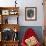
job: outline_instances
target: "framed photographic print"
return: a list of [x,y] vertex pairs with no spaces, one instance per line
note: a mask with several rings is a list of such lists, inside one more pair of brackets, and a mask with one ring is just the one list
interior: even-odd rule
[[9,15],[9,10],[2,10],[2,15]]
[[37,8],[35,7],[26,7],[25,10],[25,20],[30,21],[36,21],[37,19]]

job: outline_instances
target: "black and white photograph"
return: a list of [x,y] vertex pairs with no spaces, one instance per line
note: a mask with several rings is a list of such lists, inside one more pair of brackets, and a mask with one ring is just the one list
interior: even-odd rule
[[37,8],[35,7],[26,7],[25,10],[25,20],[32,21],[38,20],[37,19]]

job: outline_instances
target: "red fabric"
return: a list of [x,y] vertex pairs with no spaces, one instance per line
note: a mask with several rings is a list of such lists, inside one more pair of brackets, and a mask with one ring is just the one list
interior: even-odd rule
[[[29,39],[27,38],[34,36],[36,37],[37,36],[33,29],[31,28],[27,29],[27,31],[25,33],[24,37],[23,37],[21,45],[24,46],[26,46],[25,39]],[[39,43],[35,45],[37,46],[42,46],[39,44]]]

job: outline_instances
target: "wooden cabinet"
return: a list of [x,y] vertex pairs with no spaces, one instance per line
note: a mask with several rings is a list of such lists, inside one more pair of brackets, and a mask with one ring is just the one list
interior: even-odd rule
[[[18,23],[18,17],[19,17],[19,7],[0,7],[0,32],[2,33],[0,35],[1,35],[1,38],[0,37],[1,41],[0,41],[0,46],[18,46],[18,41],[19,41],[19,39],[17,39],[19,37],[17,36],[19,31],[19,28],[20,27]],[[9,18],[9,17],[12,17],[12,18]],[[13,23],[13,22],[15,22]],[[6,35],[8,35],[6,36]],[[16,18],[16,19],[15,19]],[[6,34],[5,34],[6,33]],[[11,37],[11,38],[10,38]],[[17,38],[16,38],[17,37]]]

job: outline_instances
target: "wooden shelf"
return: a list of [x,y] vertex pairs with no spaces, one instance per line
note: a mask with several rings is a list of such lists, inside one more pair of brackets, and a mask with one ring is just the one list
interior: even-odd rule
[[[10,40],[11,41],[3,41],[4,42],[6,43],[11,42],[9,43],[15,42],[19,42],[19,40],[14,41]],[[2,41],[1,41],[1,42],[2,42]]]
[[5,41],[1,42],[1,45],[6,46],[18,46],[18,43],[20,42],[16,41],[6,41],[4,42]]
[[[8,12],[8,14],[4,14],[4,15],[8,16],[7,15],[18,15],[17,16],[19,15],[19,7],[0,7],[0,14],[2,14],[3,16],[2,11],[6,11],[5,10],[7,11],[4,13]],[[10,12],[14,13],[15,14],[10,14]],[[13,12],[18,12],[16,14]]]
[[[1,21],[1,24],[0,23],[1,41],[0,41],[0,46],[18,46],[18,42],[20,41],[17,39],[17,41],[16,41],[16,38],[18,38],[18,35],[17,35],[19,31],[20,27],[18,23],[18,16],[19,16],[19,7],[0,7],[0,21]],[[3,32],[4,31],[4,29],[10,29],[10,31],[14,31],[14,33],[13,33],[12,35],[9,36],[12,36],[13,35],[13,37],[11,37],[10,38],[8,37],[8,39],[10,39],[9,41],[6,40],[5,39],[3,39],[4,37],[2,37],[2,35],[4,35],[3,33],[5,32]],[[13,16],[16,17],[17,16],[17,18],[15,20],[17,20],[17,23],[16,24],[10,24],[8,23],[8,18],[6,17]],[[16,34],[16,37],[15,37],[15,34]],[[15,41],[13,39],[15,39]],[[12,39],[12,38],[14,38]],[[5,18],[6,18],[6,19]],[[16,21],[15,22],[16,22]],[[6,30],[7,31],[7,30]],[[11,32],[10,32],[11,33]],[[17,33],[17,34],[16,33]],[[8,34],[7,35],[8,35]],[[14,34],[14,35],[13,34]],[[10,39],[11,38],[11,39]]]
[[1,10],[5,9],[3,10],[8,9],[18,9],[20,7],[0,7]]
[[14,25],[16,24],[0,24],[1,31],[6,28],[9,28],[13,30],[13,32],[15,28],[17,31],[18,32],[20,28],[19,24]]

